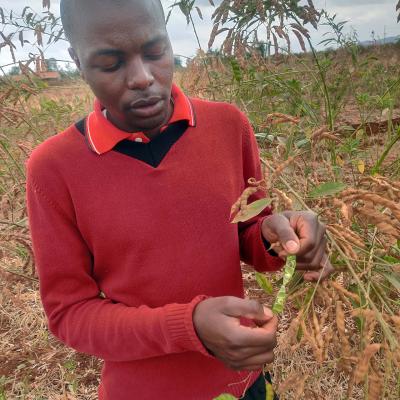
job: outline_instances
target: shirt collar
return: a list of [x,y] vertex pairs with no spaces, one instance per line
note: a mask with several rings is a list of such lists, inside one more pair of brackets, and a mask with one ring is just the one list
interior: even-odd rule
[[[114,125],[107,119],[103,113],[104,108],[96,98],[94,104],[94,109],[89,115],[86,120],[86,135],[90,148],[96,153],[100,155],[112,150],[120,141],[126,139],[138,142],[146,143],[150,142],[149,138],[142,132],[138,132],[132,133],[121,130]],[[166,126],[161,127],[161,133],[165,130],[167,126],[178,121],[187,120],[190,127],[195,126],[195,115],[193,107],[187,96],[183,93],[179,87],[173,84],[171,93],[171,97],[174,104],[174,110],[172,115]]]

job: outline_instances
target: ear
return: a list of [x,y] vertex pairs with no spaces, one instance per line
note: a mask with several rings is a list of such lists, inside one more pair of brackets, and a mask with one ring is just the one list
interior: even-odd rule
[[82,79],[85,80],[85,77],[81,67],[81,64],[78,56],[74,48],[70,47],[68,50],[70,56],[76,65],[76,66],[80,72]]

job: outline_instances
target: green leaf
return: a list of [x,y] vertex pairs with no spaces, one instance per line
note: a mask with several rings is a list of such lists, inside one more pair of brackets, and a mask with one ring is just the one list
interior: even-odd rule
[[203,16],[200,8],[196,6],[195,8],[198,14],[200,19],[203,20]]
[[316,187],[309,193],[309,197],[314,198],[319,198],[327,196],[331,196],[341,192],[342,191],[347,187],[344,183],[340,182],[326,182]]
[[272,201],[271,199],[264,198],[259,200],[258,200],[250,204],[245,211],[246,212],[239,212],[235,217],[232,222],[233,223],[243,222],[247,221],[256,216],[260,214],[266,207],[270,205]]
[[296,142],[295,144],[297,148],[301,148],[309,144],[310,144],[310,140],[307,138],[303,139],[302,139]]
[[21,16],[23,19],[28,9],[31,9],[29,8],[31,7],[27,6],[23,9],[23,11],[21,15]]
[[383,258],[384,260],[390,264],[394,264],[395,265],[399,263],[399,259],[388,255],[385,255]]
[[283,273],[283,282],[281,287],[278,293],[274,304],[272,310],[274,314],[279,314],[283,312],[284,306],[287,298],[286,287],[293,277],[296,267],[296,255],[289,255],[286,260],[286,262]]
[[264,274],[257,272],[256,273],[256,280],[258,284],[264,291],[266,293],[271,295],[273,292],[273,288],[271,283]]
[[229,394],[223,394],[213,399],[214,400],[237,400],[237,398]]
[[233,74],[233,77],[236,82],[240,83],[242,79],[242,70],[239,64],[236,60],[232,59],[230,62]]
[[34,15],[33,13],[28,13],[26,16],[26,21],[28,25],[31,25],[31,21]]

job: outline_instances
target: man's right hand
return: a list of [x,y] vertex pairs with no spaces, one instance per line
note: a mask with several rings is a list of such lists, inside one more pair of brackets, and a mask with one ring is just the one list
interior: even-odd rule
[[[262,368],[265,363],[271,363],[274,359],[273,350],[277,343],[276,336],[278,323],[277,319],[268,308],[264,307],[256,301],[227,296],[206,299],[198,304],[194,311],[193,320],[196,331],[199,338],[208,350],[230,368],[236,370],[257,370]],[[252,320],[256,323],[257,327],[247,327],[240,324],[241,317]]]

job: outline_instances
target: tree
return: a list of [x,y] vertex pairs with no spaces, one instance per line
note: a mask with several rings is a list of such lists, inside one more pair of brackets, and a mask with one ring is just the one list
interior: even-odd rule
[[20,74],[21,72],[20,68],[17,66],[12,66],[9,72],[10,77],[11,76],[15,76]]
[[178,56],[174,56],[174,64],[176,68],[182,68],[183,66],[181,58]]
[[[247,50],[251,50],[254,44],[259,48],[259,43],[265,42],[267,55],[270,55],[272,46],[277,54],[279,50],[279,38],[286,41],[288,50],[290,53],[291,43],[289,37],[290,32],[294,33],[304,51],[306,50],[304,38],[309,38],[309,32],[305,25],[310,24],[317,30],[320,14],[315,8],[312,0],[307,0],[307,5],[301,5],[301,0],[255,0],[247,1],[223,0],[214,13],[213,17],[214,25],[209,44],[210,48],[216,37],[222,33],[226,34],[222,49],[227,54],[243,55]],[[268,40],[259,40],[260,34]]]
[[[0,7],[0,21],[2,29],[0,31],[0,49],[8,49],[14,63],[21,61],[24,65],[21,66],[22,70],[30,64],[40,58],[44,64],[45,58],[44,52],[53,44],[60,40],[65,40],[63,29],[61,25],[60,18],[50,11],[50,2],[46,0],[43,3],[44,12],[40,13],[36,13],[30,6],[26,6],[21,13],[16,12],[13,10],[6,10]],[[17,60],[15,52],[19,43],[24,49],[27,45],[35,50],[29,52],[29,61]],[[33,32],[33,38],[29,34]]]
[[71,80],[77,79],[80,77],[80,73],[78,69],[73,67],[71,64],[72,63],[66,63],[65,67],[60,69],[59,71],[62,79],[73,79]]
[[57,60],[54,58],[49,58],[51,59],[47,59],[46,62],[48,71],[53,72],[57,72],[59,69],[57,64]]
[[[289,52],[291,45],[288,32],[292,31],[299,41],[302,49],[306,50],[304,38],[309,38],[309,32],[305,25],[310,24],[316,29],[321,15],[315,8],[312,0],[307,0],[304,6],[300,0],[223,0],[215,10],[212,17],[214,25],[210,38],[208,48],[212,47],[217,36],[225,34],[222,50],[226,55],[243,55],[253,48],[254,43],[259,50],[259,43],[265,42],[267,55],[271,54],[271,47],[274,47],[276,54],[279,50],[279,39],[285,40]],[[193,22],[191,13],[195,9],[202,19],[202,14],[195,0],[181,0],[174,3],[172,8],[178,7],[186,17],[188,22]],[[214,7],[214,1],[209,1]],[[259,35],[264,36],[259,39]]]

